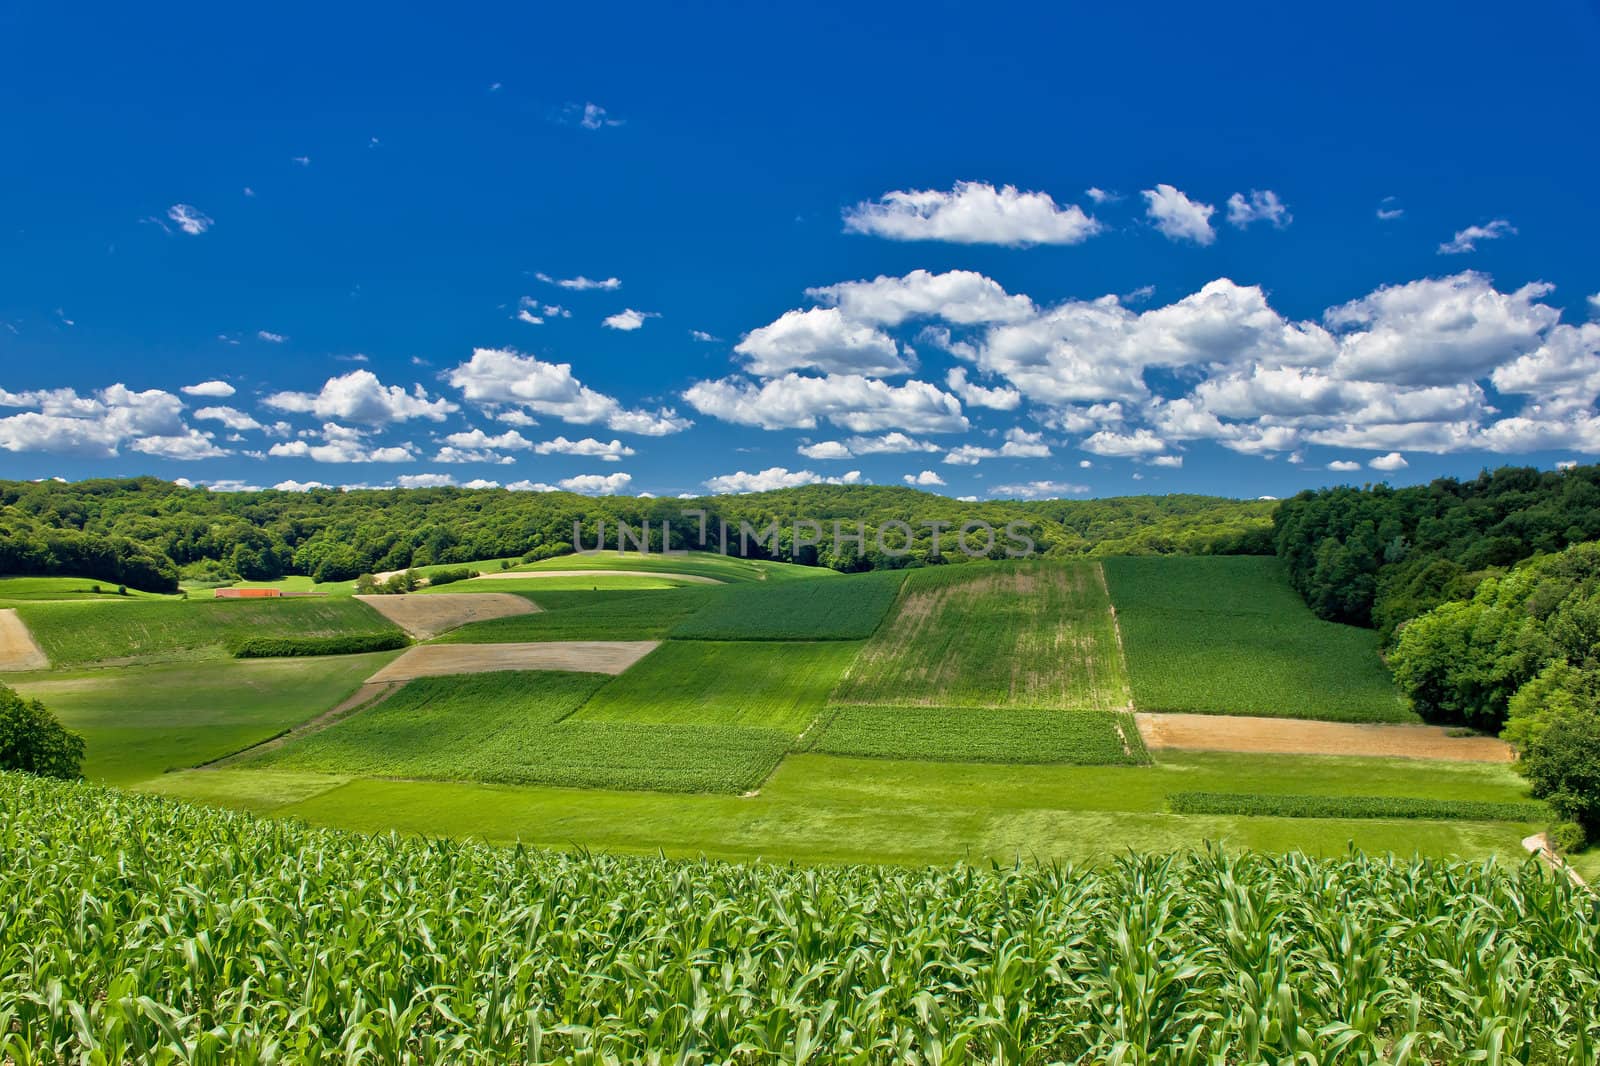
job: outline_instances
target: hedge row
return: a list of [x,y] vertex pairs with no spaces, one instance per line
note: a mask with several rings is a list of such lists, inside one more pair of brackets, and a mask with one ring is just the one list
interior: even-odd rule
[[354,654],[399,649],[409,646],[411,641],[402,631],[384,633],[343,635],[322,637],[247,637],[233,642],[229,647],[235,658],[265,658]]
[[1401,819],[1535,822],[1549,819],[1549,810],[1541,803],[1461,801],[1379,796],[1329,796],[1240,793],[1182,792],[1167,796],[1169,810],[1181,814],[1268,816],[1296,818]]

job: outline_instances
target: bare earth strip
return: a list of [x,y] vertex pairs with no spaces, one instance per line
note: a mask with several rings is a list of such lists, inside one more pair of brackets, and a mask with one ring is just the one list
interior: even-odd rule
[[426,639],[471,622],[536,612],[540,608],[524,597],[507,593],[455,593],[419,595],[362,595],[355,598],[373,608],[414,637]]
[[14,609],[0,610],[0,671],[18,671],[47,669],[50,662],[35,642],[31,634]]
[[516,580],[545,578],[598,577],[613,576],[666,579],[691,583],[720,585],[726,582],[708,576],[659,571],[596,569],[540,570],[524,571],[503,571],[481,574],[477,580],[511,579]]
[[1353,724],[1277,718],[1191,714],[1138,713],[1135,717],[1147,748],[1262,753],[1394,757],[1452,761],[1501,763],[1513,761],[1511,749],[1497,738],[1477,736],[1452,737],[1444,727],[1420,725]]
[[421,677],[505,671],[548,670],[620,674],[659,645],[657,641],[612,642],[578,641],[505,644],[451,645],[426,645],[413,647],[369,678],[367,684],[408,680]]

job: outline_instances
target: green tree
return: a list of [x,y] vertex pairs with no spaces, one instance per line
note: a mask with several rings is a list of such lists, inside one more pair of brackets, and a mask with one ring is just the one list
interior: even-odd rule
[[1529,779],[1534,795],[1547,801],[1561,817],[1579,823],[1591,838],[1600,830],[1600,712],[1592,704],[1586,707],[1566,706],[1548,709],[1543,716],[1542,727],[1522,755],[1520,770]]
[[40,701],[26,699],[8,687],[0,684],[0,770],[15,770],[48,777],[75,779],[81,776],[81,765],[86,749],[85,741],[80,735],[66,729]]

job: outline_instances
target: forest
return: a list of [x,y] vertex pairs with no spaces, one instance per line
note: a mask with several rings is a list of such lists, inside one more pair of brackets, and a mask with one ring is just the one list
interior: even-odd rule
[[[575,528],[583,544],[593,547],[605,522],[608,546],[615,543],[617,523],[649,524],[652,549],[660,550],[665,522],[674,548],[700,546],[701,510],[714,542],[721,521],[735,531],[728,550],[738,555],[740,523],[760,529],[779,522],[777,541],[744,546],[748,556],[859,571],[965,559],[948,545],[952,532],[968,521],[985,521],[998,530],[1017,520],[1027,525],[1040,553],[1053,556],[1093,554],[1272,554],[1272,501],[1244,501],[1193,495],[1076,500],[964,502],[907,488],[870,486],[813,486],[753,494],[677,500],[459,488],[220,492],[144,477],[63,482],[0,482],[0,575],[78,575],[154,592],[174,592],[181,581],[271,580],[295,573],[328,582],[412,567],[510,557],[543,558],[571,552]],[[865,542],[795,544],[796,519],[865,527]],[[914,527],[909,545],[897,526],[885,531],[886,552],[877,547],[879,528],[897,521]],[[928,523],[948,531],[938,552]],[[993,551],[1002,556],[1006,545],[1002,536]]]

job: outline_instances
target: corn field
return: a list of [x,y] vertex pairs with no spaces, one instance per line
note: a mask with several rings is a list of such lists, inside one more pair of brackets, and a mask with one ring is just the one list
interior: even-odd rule
[[0,774],[0,1062],[31,1063],[1118,1063],[1122,1064],[1593,1063],[1600,1061],[1600,910],[1594,898],[1537,868],[1344,856],[1333,860],[1216,852],[1127,858],[1103,868],[804,868],[606,857],[339,833],[106,790]]

